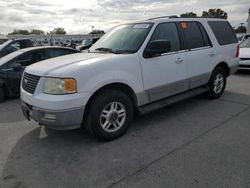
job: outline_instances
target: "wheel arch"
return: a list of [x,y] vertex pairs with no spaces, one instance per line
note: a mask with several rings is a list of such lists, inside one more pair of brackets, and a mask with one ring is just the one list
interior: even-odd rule
[[85,122],[88,114],[89,112],[90,107],[94,100],[94,98],[106,90],[115,90],[124,92],[131,100],[133,104],[133,105],[135,108],[138,104],[138,100],[136,95],[134,91],[131,87],[126,84],[120,82],[116,82],[114,83],[110,83],[103,86],[98,89],[91,95],[86,104],[85,109],[83,120],[83,122]]
[[225,61],[221,61],[223,62],[218,63],[214,69],[213,68],[213,72],[217,67],[220,67],[224,69],[226,73],[227,78],[230,74],[230,69],[228,65]]

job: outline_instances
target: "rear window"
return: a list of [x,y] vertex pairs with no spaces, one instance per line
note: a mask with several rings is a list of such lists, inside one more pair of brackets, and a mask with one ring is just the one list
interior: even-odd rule
[[237,39],[235,34],[231,26],[228,22],[224,21],[208,21],[208,23],[212,30],[217,40],[220,45],[225,45],[230,44],[237,43]]

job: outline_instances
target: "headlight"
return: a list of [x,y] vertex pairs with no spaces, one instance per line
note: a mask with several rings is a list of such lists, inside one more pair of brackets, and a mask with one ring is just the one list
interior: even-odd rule
[[77,91],[77,87],[76,80],[72,78],[46,78],[43,88],[43,92],[49,94],[59,95],[62,94],[69,94],[76,93]]

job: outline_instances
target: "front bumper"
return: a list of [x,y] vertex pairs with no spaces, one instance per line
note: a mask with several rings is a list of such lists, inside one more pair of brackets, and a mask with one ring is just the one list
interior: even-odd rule
[[39,125],[43,125],[49,128],[59,130],[64,130],[80,128],[83,120],[84,111],[84,107],[76,109],[58,110],[59,111],[52,110],[48,110],[39,108],[26,103],[23,101],[21,101],[21,105],[24,116],[29,120],[31,118],[39,123]]

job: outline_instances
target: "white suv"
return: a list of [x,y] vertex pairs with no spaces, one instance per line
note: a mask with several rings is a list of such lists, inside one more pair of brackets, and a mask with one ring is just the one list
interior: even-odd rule
[[32,118],[40,124],[53,129],[72,129],[84,126],[86,130],[101,140],[109,140],[119,137],[126,131],[135,112],[144,114],[174,102],[179,101],[205,91],[210,98],[220,98],[226,86],[226,78],[237,70],[239,60],[237,39],[230,24],[226,20],[218,19],[190,18],[181,18],[161,17],[140,22],[121,25],[115,28],[104,36],[90,48],[88,53],[76,54],[47,60],[27,67],[23,75],[21,90],[22,108],[24,114],[28,119]]

